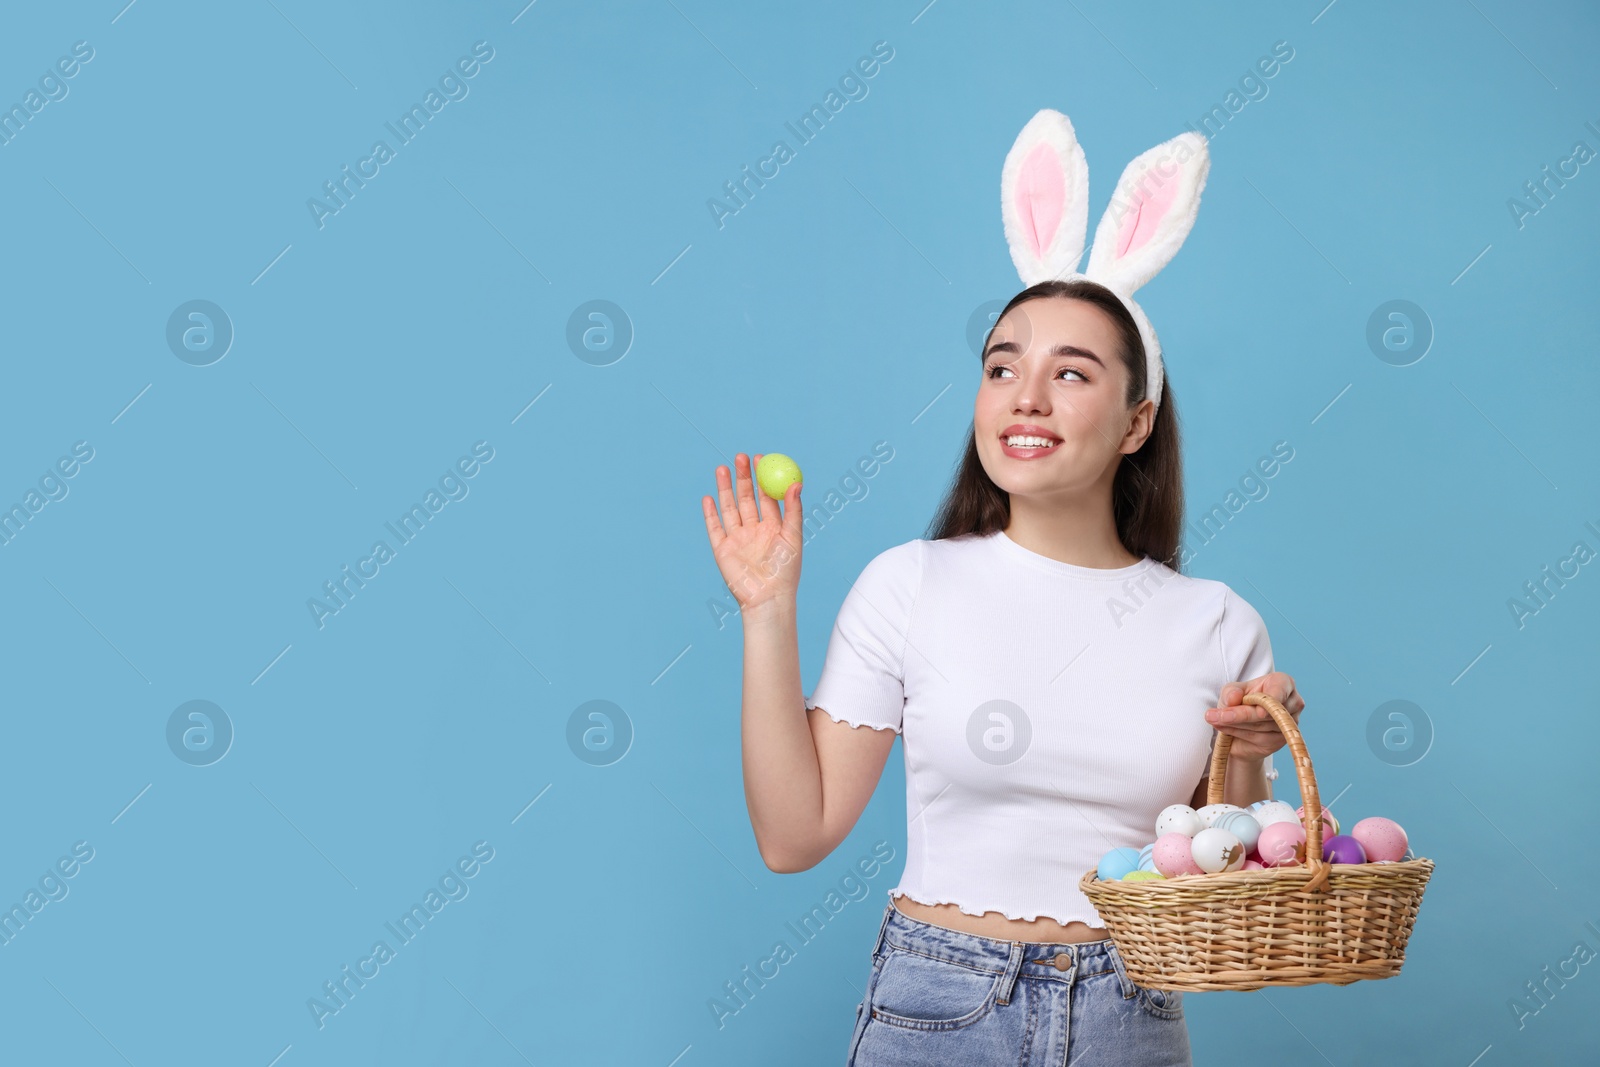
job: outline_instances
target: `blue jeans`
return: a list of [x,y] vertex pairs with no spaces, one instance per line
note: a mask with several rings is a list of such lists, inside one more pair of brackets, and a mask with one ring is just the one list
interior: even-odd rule
[[1191,1052],[1180,992],[1151,989],[1131,982],[1111,939],[1066,944],[1005,941],[951,930],[907,916],[890,899],[874,948],[865,999],[859,1007],[845,1067],[910,1067],[914,1065],[1062,1065],[1084,1067],[1191,1067]]

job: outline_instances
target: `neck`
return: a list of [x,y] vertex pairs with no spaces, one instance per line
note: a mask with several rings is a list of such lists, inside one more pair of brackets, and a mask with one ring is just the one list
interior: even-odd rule
[[1021,546],[1039,554],[1065,563],[1099,569],[1121,568],[1137,563],[1141,557],[1129,551],[1117,536],[1108,485],[1105,491],[1065,499],[1055,498],[1048,499],[1012,494],[1010,499],[1011,515],[1004,533]]

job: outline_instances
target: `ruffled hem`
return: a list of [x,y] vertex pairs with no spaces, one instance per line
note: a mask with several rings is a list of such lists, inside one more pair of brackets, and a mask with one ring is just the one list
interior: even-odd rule
[[890,730],[897,734],[902,734],[902,726],[867,722],[863,720],[855,719],[840,715],[826,709],[813,704],[808,701],[805,706],[807,710],[822,710],[831,720],[859,728],[863,726],[878,730]]
[[1012,914],[1003,908],[991,908],[975,911],[968,908],[964,902],[952,899],[926,899],[922,896],[913,894],[897,886],[887,891],[891,901],[897,896],[904,896],[919,903],[932,906],[937,905],[954,904],[962,914],[981,917],[991,912],[1000,912],[1007,920],[1032,922],[1042,918],[1049,918],[1065,926],[1074,921],[1079,921],[1093,928],[1101,928],[1103,923],[1097,912],[1091,911],[1086,915],[1069,915],[1065,917],[1040,911],[1030,914],[1023,912]]

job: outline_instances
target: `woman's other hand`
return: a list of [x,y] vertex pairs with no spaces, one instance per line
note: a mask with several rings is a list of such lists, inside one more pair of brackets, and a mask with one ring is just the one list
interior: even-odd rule
[[780,515],[778,502],[767,497],[759,514],[752,476],[752,461],[746,453],[736,454],[737,486],[730,484],[730,473],[726,465],[715,468],[721,516],[711,496],[702,496],[703,509],[713,554],[724,580],[744,611],[763,603],[786,599],[793,604],[798,591],[803,543],[801,485],[798,481],[786,490]]
[[1287,740],[1265,707],[1244,704],[1243,699],[1246,693],[1262,692],[1278,701],[1297,723],[1305,702],[1296,689],[1293,678],[1288,673],[1274,672],[1242,683],[1230,683],[1224,686],[1220,694],[1221,706],[1206,711],[1206,721],[1219,731],[1232,737],[1229,753],[1231,759],[1262,760],[1284,746]]

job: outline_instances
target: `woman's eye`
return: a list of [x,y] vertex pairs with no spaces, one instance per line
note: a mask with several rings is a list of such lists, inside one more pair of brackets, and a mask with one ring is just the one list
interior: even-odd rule
[[[1011,369],[1008,365],[1002,364],[995,364],[990,366],[987,373],[987,377],[991,379],[995,378],[998,371],[1005,371],[1011,374]],[[1079,380],[1088,381],[1088,377],[1075,367],[1064,367],[1059,373],[1069,373],[1078,375]]]

